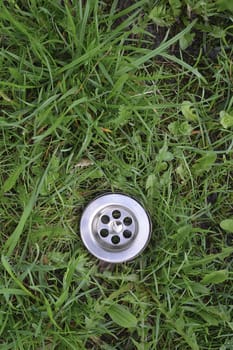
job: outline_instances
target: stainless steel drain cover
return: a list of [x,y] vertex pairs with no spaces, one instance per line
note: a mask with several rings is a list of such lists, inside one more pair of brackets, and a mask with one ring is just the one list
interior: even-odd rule
[[87,249],[96,257],[104,261],[115,263],[125,262],[134,258],[145,248],[150,238],[151,228],[151,221],[145,209],[134,199],[126,195],[122,194],[107,193],[91,201],[82,214],[80,225],[80,229],[81,237]]

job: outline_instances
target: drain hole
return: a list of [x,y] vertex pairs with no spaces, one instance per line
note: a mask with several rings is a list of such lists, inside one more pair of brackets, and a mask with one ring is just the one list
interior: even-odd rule
[[106,229],[101,229],[100,232],[101,237],[105,238],[109,235],[109,231]]
[[120,237],[116,235],[114,235],[111,239],[112,243],[115,244],[119,244],[120,240]]
[[123,235],[125,238],[130,238],[132,236],[132,232],[128,230],[124,230]]
[[109,216],[105,215],[104,214],[101,218],[101,222],[104,224],[108,224],[110,220]]
[[121,217],[121,212],[118,210],[114,210],[112,213],[113,218],[118,219]]
[[132,219],[129,217],[125,217],[123,221],[126,226],[130,226],[132,223]]

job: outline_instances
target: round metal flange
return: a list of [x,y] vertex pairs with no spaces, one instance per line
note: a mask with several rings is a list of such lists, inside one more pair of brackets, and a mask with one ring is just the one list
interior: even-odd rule
[[81,217],[80,228],[81,237],[86,247],[93,255],[102,260],[112,263],[119,263],[131,260],[141,253],[149,242],[151,231],[151,220],[144,208],[140,205],[138,201],[127,195],[116,193],[107,193],[92,200],[85,209]]

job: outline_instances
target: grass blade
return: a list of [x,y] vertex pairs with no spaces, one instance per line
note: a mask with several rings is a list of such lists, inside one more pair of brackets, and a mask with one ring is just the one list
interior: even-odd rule
[[193,26],[195,25],[196,21],[195,19],[192,23],[191,23],[182,31],[167,41],[163,42],[160,46],[151,51],[151,50],[145,55],[133,61],[134,60],[131,61],[130,66],[126,66],[122,68],[118,71],[118,74],[121,75],[126,73],[134,69],[137,69],[149,60],[159,55],[163,55],[164,51],[174,44],[185,34],[190,31]]
[[12,269],[10,264],[9,263],[7,259],[3,254],[1,257],[1,261],[3,266],[8,273],[14,281],[26,295],[30,296],[30,297],[34,298],[33,294],[25,287],[21,281],[17,278]]
[[7,251],[6,255],[9,257],[13,252],[23,232],[24,227],[31,213],[36,202],[38,196],[42,187],[48,171],[51,163],[51,161],[50,161],[38,185],[36,185],[34,190],[31,195],[30,199],[24,210],[17,226],[12,234],[8,239],[5,244],[4,248],[4,252]]

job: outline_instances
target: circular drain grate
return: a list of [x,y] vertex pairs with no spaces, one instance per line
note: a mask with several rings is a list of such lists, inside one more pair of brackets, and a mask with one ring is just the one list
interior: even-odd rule
[[80,227],[81,237],[86,247],[93,255],[102,260],[113,263],[118,263],[130,260],[136,257],[146,246],[149,240],[151,231],[151,221],[146,211],[135,199],[123,194],[108,193],[97,198],[90,202],[84,211],[81,218]]

